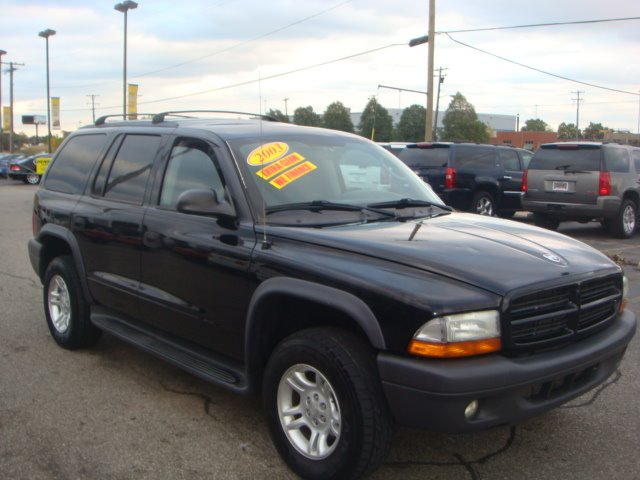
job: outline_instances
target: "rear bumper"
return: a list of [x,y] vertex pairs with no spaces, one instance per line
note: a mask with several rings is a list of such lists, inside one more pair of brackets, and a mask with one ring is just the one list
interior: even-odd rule
[[[396,420],[401,424],[436,431],[453,433],[478,430],[500,425],[514,424],[532,416],[542,413],[585,393],[604,382],[617,368],[636,329],[635,315],[627,310],[611,327],[600,333],[565,348],[527,357],[507,358],[499,355],[453,360],[430,360],[402,357],[382,353],[378,357],[378,366],[386,397]],[[465,417],[465,408],[474,400],[479,401],[479,410],[470,420]]]
[[561,220],[584,219],[613,218],[618,214],[621,205],[621,201],[620,197],[614,196],[598,197],[596,204],[582,204],[542,201],[529,199],[525,196],[522,200],[522,204],[524,209],[531,212],[544,214]]

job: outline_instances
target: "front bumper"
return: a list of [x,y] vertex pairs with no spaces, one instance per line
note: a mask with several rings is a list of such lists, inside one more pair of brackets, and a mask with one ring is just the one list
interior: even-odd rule
[[[628,309],[616,322],[604,331],[564,348],[525,357],[508,358],[500,355],[492,355],[464,359],[432,360],[402,357],[383,353],[379,354],[377,361],[385,395],[394,417],[400,424],[435,431],[453,433],[485,429],[494,426],[514,424],[532,416],[542,413],[585,393],[602,383],[616,370],[636,329],[636,316]],[[465,408],[474,400],[479,401],[479,410],[470,420],[465,417]]]

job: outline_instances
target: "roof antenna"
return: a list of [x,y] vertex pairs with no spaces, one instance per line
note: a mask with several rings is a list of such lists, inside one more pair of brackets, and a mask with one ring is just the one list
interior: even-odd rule
[[[262,139],[263,135],[263,118],[262,103],[261,80],[261,72],[258,72],[259,77],[258,81],[259,93],[259,107],[258,111],[260,115],[259,120],[259,130],[260,148],[262,149],[264,144]],[[267,239],[266,210],[266,200],[262,194],[262,214],[263,232],[262,249],[265,250],[270,248],[270,244]],[[264,154],[261,150],[261,163],[263,163],[265,158]],[[263,167],[265,165],[260,165]]]

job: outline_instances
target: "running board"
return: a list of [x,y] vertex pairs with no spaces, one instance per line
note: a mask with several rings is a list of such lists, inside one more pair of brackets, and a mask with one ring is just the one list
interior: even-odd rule
[[202,379],[239,393],[249,393],[245,375],[240,366],[219,360],[205,350],[197,346],[179,342],[149,328],[129,322],[121,318],[102,311],[91,311],[91,322],[100,329],[174,365]]

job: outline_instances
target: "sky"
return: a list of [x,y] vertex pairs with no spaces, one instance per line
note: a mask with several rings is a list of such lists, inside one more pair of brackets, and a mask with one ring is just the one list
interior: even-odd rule
[[[127,14],[127,81],[139,85],[138,112],[152,112],[172,110],[229,110],[262,113],[275,108],[292,115],[296,108],[310,106],[321,114],[331,102],[340,101],[353,112],[361,112],[372,95],[386,108],[405,108],[413,104],[426,105],[426,95],[390,88],[427,91],[428,44],[410,48],[407,42],[428,32],[429,0],[182,0],[139,0],[138,7]],[[541,118],[555,131],[561,122],[576,123],[578,91],[580,128],[592,122],[636,133],[640,126],[640,19],[622,21],[452,33],[456,31],[538,24],[640,17],[640,0],[535,0],[436,0],[434,68],[442,67],[445,78],[440,91],[440,110],[444,112],[455,92],[461,92],[479,113],[519,115],[521,127],[528,118]],[[37,33],[48,28],[57,32],[49,38],[50,96],[60,97],[61,129],[69,132],[92,122],[92,98],[96,116],[122,113],[124,14],[114,9],[116,0],[0,0],[0,49],[8,53],[2,57],[2,105],[9,105],[8,61],[18,63],[14,76],[14,130],[34,136],[36,127],[21,125],[21,115],[46,115],[46,42]]]

